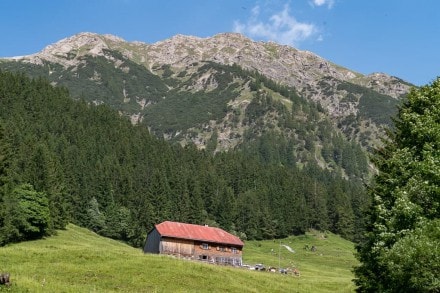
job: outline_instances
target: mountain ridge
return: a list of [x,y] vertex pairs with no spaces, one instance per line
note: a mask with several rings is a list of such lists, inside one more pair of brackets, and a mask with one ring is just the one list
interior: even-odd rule
[[[364,75],[335,64],[309,51],[302,51],[289,46],[269,42],[255,41],[236,33],[221,33],[210,37],[202,38],[193,36],[177,35],[165,40],[149,44],[137,41],[128,42],[121,38],[110,34],[103,35],[87,32],[74,35],[63,39],[34,54],[2,60],[24,64],[40,66],[45,73],[54,84],[63,83],[67,72],[71,79],[80,78],[80,72],[91,63],[93,58],[104,58],[100,63],[107,62],[107,72],[112,67],[123,75],[121,85],[117,90],[116,104],[125,104],[136,101],[129,113],[133,123],[139,123],[145,117],[144,110],[161,101],[139,90],[135,94],[125,87],[131,77],[134,65],[127,65],[128,60],[160,78],[168,81],[166,86],[169,90],[176,87],[175,83],[179,81],[180,91],[198,92],[203,91],[210,92],[218,86],[218,77],[212,69],[195,78],[198,71],[207,61],[229,66],[237,65],[250,72],[255,71],[280,84],[294,89],[298,94],[322,107],[334,124],[348,136],[359,141],[364,141],[364,146],[371,146],[372,142],[365,142],[365,136],[371,136],[372,141],[377,141],[385,120],[379,117],[376,121],[373,116],[388,116],[392,109],[409,90],[412,85],[398,78],[381,73],[375,73]],[[109,82],[103,79],[105,74],[97,69],[97,65],[93,65],[94,73],[86,76],[88,83],[92,82],[100,84]],[[247,85],[241,85],[242,97],[248,96]],[[386,104],[387,113],[381,114],[383,104]],[[57,78],[50,76],[56,71],[61,72]],[[104,103],[103,99],[95,99],[94,103]],[[206,120],[204,128],[212,123]],[[190,80],[192,84],[181,86]],[[372,105],[370,100],[375,100],[376,106]],[[63,68],[54,69],[55,64]],[[118,56],[110,52],[118,52]]]
[[[384,73],[375,72],[370,74],[364,75],[335,64],[309,51],[302,51],[286,45],[280,45],[274,42],[254,41],[238,33],[220,33],[213,36],[204,38],[179,34],[167,39],[150,44],[138,41],[129,42],[120,37],[109,34],[98,34],[85,31],[63,39],[46,47],[41,51],[30,55],[11,57],[10,59],[27,61],[37,63],[39,59],[55,62],[63,63],[69,53],[76,50],[79,57],[87,52],[91,55],[102,55],[102,49],[117,49],[126,57],[145,65],[151,69],[153,63],[169,64],[177,67],[186,66],[194,61],[212,61],[229,65],[235,63],[246,69],[255,69],[273,79],[282,81],[287,85],[303,88],[307,81],[313,81],[313,75],[322,76],[329,76],[346,81],[353,81],[358,84],[363,84],[373,89],[377,86],[380,81],[393,81],[397,79],[404,84],[399,88],[394,87],[394,91],[387,91],[382,87],[382,93],[391,95],[396,98],[401,94],[405,94],[411,84],[402,81],[402,80]],[[273,59],[281,65],[277,68],[287,73],[274,73],[273,66],[265,66],[266,58]],[[258,52],[256,57],[261,57],[259,66],[243,53],[251,53]],[[289,67],[297,68],[301,64],[300,73],[293,76],[299,80],[288,79],[287,75],[293,75]],[[137,47],[138,53],[127,49]],[[144,58],[135,55],[145,53]],[[285,59],[290,62],[283,62],[279,59]],[[92,46],[90,50],[85,50],[88,46]],[[314,66],[319,62],[318,69]],[[303,74],[305,70],[309,74]],[[250,45],[253,50],[249,50]]]

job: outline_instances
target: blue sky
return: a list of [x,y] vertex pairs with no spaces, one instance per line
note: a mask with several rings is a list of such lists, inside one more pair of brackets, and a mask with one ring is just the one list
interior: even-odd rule
[[0,57],[7,57],[34,53],[59,40],[80,32],[90,32],[114,34],[128,41],[138,41],[153,43],[180,34],[208,37],[223,32],[239,32],[255,40],[273,41],[313,52],[334,63],[364,74],[375,72],[382,72],[399,77],[417,85],[428,84],[440,75],[440,1],[435,0],[252,0],[57,0],[0,0],[0,34],[1,38]]

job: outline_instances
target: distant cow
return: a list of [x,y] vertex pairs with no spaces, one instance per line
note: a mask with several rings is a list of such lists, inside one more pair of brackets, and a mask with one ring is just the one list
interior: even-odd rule
[[10,284],[10,274],[8,273],[0,273],[0,285],[5,285],[9,286]]

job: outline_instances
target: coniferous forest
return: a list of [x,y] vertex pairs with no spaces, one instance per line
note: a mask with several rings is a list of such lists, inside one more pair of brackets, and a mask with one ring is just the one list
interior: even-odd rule
[[363,211],[369,204],[363,183],[354,177],[348,180],[336,172],[331,172],[312,163],[299,167],[294,164],[281,164],[257,152],[271,149],[270,144],[278,141],[269,136],[260,142],[265,148],[245,147],[227,152],[214,153],[199,150],[193,145],[182,147],[151,135],[145,126],[133,125],[116,111],[104,105],[97,106],[84,101],[72,99],[66,89],[53,87],[45,79],[30,79],[23,74],[0,72],[0,245],[51,235],[71,222],[88,228],[104,236],[124,241],[136,247],[142,246],[147,232],[155,224],[165,220],[171,220],[222,227],[244,239],[272,239],[305,232],[311,228],[335,232],[348,239],[357,240],[363,228]]

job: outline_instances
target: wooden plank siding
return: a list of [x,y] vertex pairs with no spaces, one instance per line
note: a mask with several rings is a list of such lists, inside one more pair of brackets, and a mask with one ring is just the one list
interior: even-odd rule
[[181,239],[176,239],[163,237],[160,242],[159,254],[164,254],[185,258],[189,258],[195,260],[205,261],[211,263],[235,265],[241,266],[242,262],[242,252],[240,248],[221,245],[221,244],[206,243],[204,242]]
[[176,239],[163,237],[160,244],[160,253],[163,254],[168,254],[186,257],[192,257],[194,254],[194,241],[181,239]]

